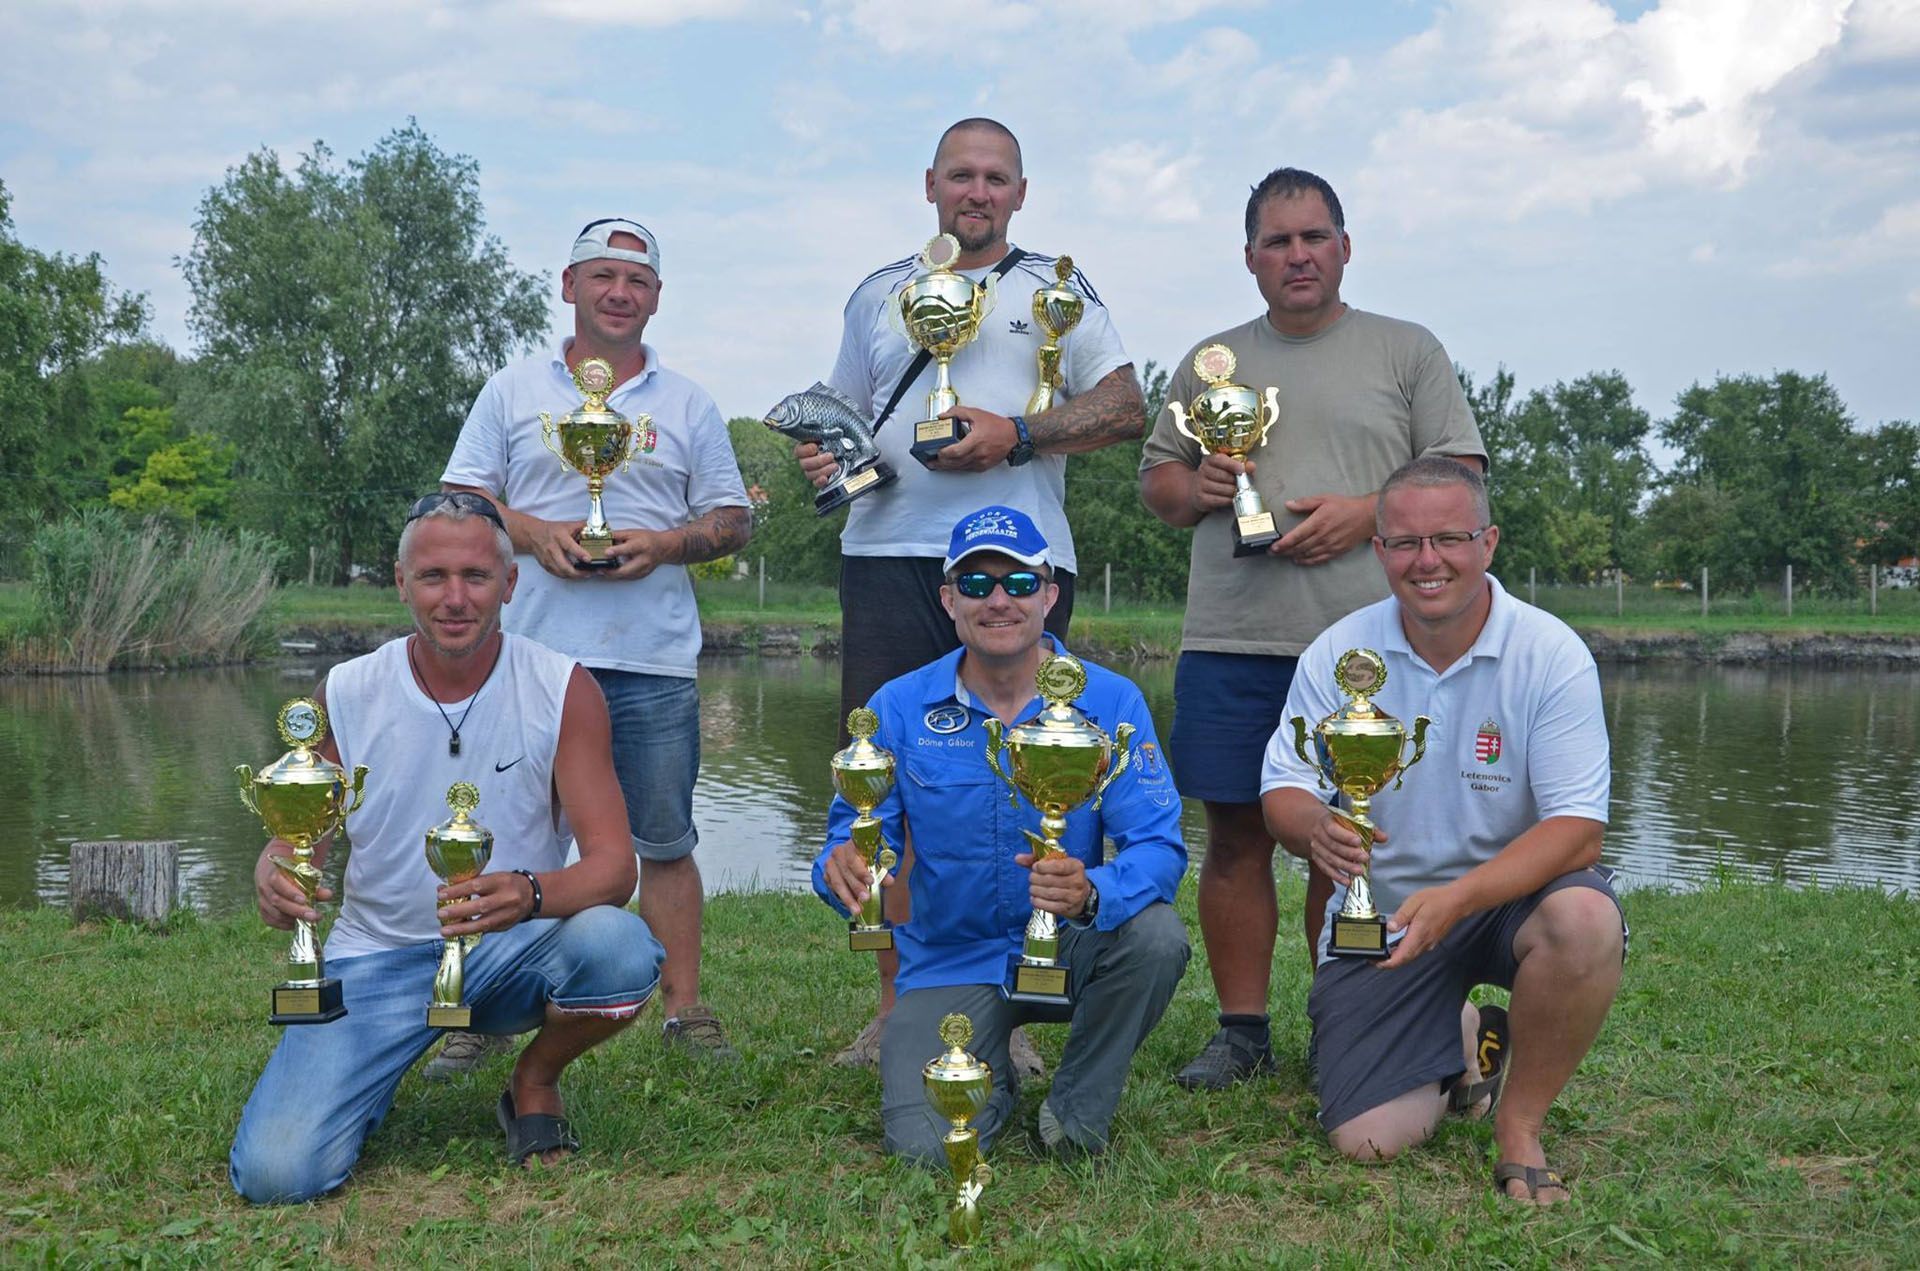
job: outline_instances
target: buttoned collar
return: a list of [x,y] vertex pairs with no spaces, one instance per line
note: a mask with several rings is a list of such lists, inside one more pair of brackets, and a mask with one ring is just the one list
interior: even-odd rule
[[[951,702],[976,710],[984,710],[967,689],[960,677],[960,665],[966,651],[963,645],[929,666],[923,674],[923,704],[929,707]],[[1069,653],[1060,639],[1051,632],[1043,632],[1043,641],[1057,654]],[[1037,690],[1026,707],[1021,710],[1019,718],[1024,719],[1034,712],[1040,700]]]
[[1491,593],[1490,609],[1482,628],[1472,645],[1444,672],[1436,672],[1412,647],[1406,635],[1400,604],[1396,597],[1391,609],[1390,620],[1381,642],[1385,651],[1400,653],[1415,665],[1424,668],[1430,673],[1443,675],[1468,664],[1477,658],[1497,658],[1503,655],[1517,616],[1514,599],[1507,593],[1494,575],[1488,572],[1485,577]]

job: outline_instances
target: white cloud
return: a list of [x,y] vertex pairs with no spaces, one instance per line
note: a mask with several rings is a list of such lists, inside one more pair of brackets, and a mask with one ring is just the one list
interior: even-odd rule
[[1110,214],[1151,223],[1184,223],[1198,220],[1202,210],[1196,191],[1196,179],[1203,160],[1198,154],[1169,159],[1167,149],[1129,141],[1097,153],[1092,162],[1092,193],[1096,202]]

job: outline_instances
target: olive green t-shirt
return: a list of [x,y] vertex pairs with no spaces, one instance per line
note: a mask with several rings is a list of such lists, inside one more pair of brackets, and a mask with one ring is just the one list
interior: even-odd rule
[[[1250,478],[1283,535],[1306,518],[1286,511],[1284,501],[1319,494],[1362,495],[1377,491],[1394,469],[1428,454],[1486,457],[1483,443],[1446,351],[1433,334],[1418,325],[1351,308],[1325,330],[1308,337],[1283,337],[1264,315],[1205,340],[1189,352],[1170,378],[1168,402],[1188,403],[1206,387],[1191,368],[1193,352],[1205,344],[1224,343],[1238,358],[1232,380],[1264,393],[1269,384],[1278,389],[1279,417],[1262,446],[1248,455],[1255,469]],[[1232,552],[1233,511],[1226,508],[1209,514],[1194,528],[1182,650],[1297,656],[1330,623],[1389,594],[1383,573],[1366,542],[1335,561],[1307,568],[1268,554],[1235,559]],[[1163,410],[1144,446],[1141,471],[1170,461],[1198,467],[1202,448],[1177,430],[1171,410]]]

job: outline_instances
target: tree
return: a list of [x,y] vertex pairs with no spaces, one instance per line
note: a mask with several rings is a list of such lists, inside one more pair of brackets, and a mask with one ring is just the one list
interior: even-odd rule
[[[1089,453],[1072,456],[1067,464],[1065,510],[1073,532],[1081,577],[1087,581],[1080,594],[1089,596],[1092,579],[1110,563],[1114,568],[1117,590],[1141,600],[1177,603],[1185,599],[1191,548],[1191,531],[1168,526],[1145,509],[1140,499],[1138,471],[1145,439],[1117,443]],[[1169,373],[1149,359],[1139,373],[1149,431],[1165,403]]]
[[514,269],[498,239],[485,233],[476,162],[441,152],[414,121],[342,169],[322,142],[289,175],[271,150],[251,155],[202,198],[191,252],[179,262],[194,297],[189,322],[200,346],[200,385],[188,414],[208,421],[237,448],[237,518],[297,546],[318,545],[333,558],[335,582],[346,582],[356,561],[379,564],[390,556],[408,497],[433,488],[470,403],[488,374],[535,341],[547,325],[541,280]]
[[757,491],[766,497],[754,503],[756,527],[748,555],[765,557],[769,574],[779,581],[836,585],[840,560],[839,535],[847,513],[818,517],[813,507],[815,489],[792,456],[792,443],[756,418],[742,417],[729,420],[728,427],[734,453],[751,496]]
[[1871,482],[1869,528],[1867,552],[1870,562],[1885,565],[1920,554],[1920,426],[1903,420],[1886,423],[1863,439]]

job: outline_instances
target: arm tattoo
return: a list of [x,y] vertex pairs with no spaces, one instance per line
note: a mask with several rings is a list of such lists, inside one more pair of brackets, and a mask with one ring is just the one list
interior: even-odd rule
[[730,554],[745,546],[751,536],[752,527],[750,510],[743,506],[723,506],[681,527],[679,549],[676,553],[677,563],[694,564]]
[[1146,425],[1144,401],[1131,363],[1114,369],[1086,392],[1026,421],[1036,448],[1049,453],[1081,453],[1142,436]]

